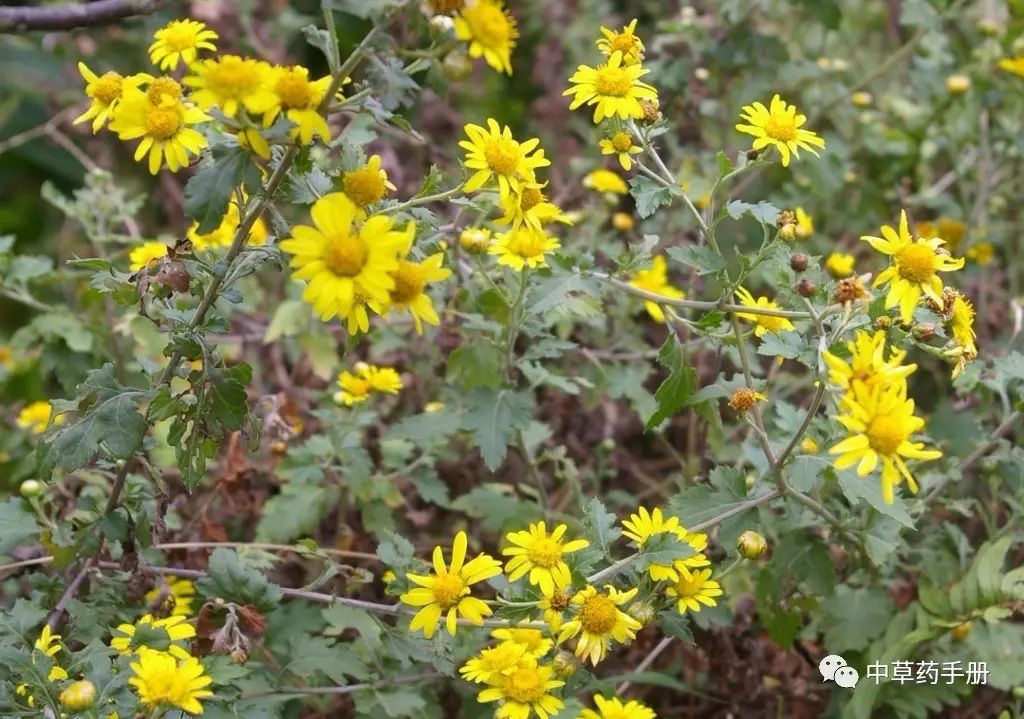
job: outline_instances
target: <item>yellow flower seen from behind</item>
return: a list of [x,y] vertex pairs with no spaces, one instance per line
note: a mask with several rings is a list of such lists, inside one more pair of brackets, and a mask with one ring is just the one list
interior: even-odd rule
[[907,352],[891,347],[887,357],[886,335],[882,329],[871,333],[857,329],[854,339],[845,343],[849,356],[848,361],[826,349],[822,354],[825,362],[829,369],[829,381],[845,390],[849,390],[854,387],[871,387],[905,382],[906,378],[916,370],[917,364],[902,365]]
[[[33,434],[42,434],[49,425],[52,412],[52,406],[48,401],[40,400],[26,405],[19,413],[16,419],[16,425],[22,429],[26,429]],[[64,415],[58,415],[54,420],[54,425],[60,425],[64,420]],[[48,630],[47,626],[44,633]]]
[[855,257],[851,254],[833,252],[826,258],[825,267],[830,273],[837,278],[843,278],[851,276],[855,270]]
[[593,120],[596,125],[603,120],[615,117],[625,120],[644,117],[644,110],[640,100],[657,101],[657,89],[639,80],[650,71],[639,64],[625,64],[621,51],[614,51],[604,64],[592,68],[584,65],[578,66],[577,71],[569,79],[571,86],[562,93],[574,96],[570,106],[571,111],[583,105],[594,106]]
[[545,635],[542,630],[529,627],[515,627],[495,629],[491,632],[491,636],[504,642],[518,643],[526,647],[526,652],[536,658],[544,657],[553,645],[553,641]]
[[156,619],[147,613],[134,624],[124,623],[117,626],[109,645],[123,655],[136,653],[143,649],[168,653],[180,659],[185,659],[190,656],[186,648],[174,643],[196,637],[196,631],[183,615],[174,615],[161,619]]
[[583,184],[584,186],[597,192],[617,194],[627,194],[629,190],[628,186],[621,176],[610,170],[600,168],[590,172],[584,177]]
[[361,362],[356,364],[354,372],[344,371],[339,374],[338,381],[341,391],[336,395],[335,399],[346,406],[351,406],[366,401],[373,393],[397,394],[403,387],[403,383],[397,371],[390,367],[383,367]]
[[505,8],[500,0],[467,0],[454,19],[454,31],[457,38],[468,43],[468,54],[474,58],[483,57],[489,66],[497,71],[512,75],[511,54],[516,44],[518,32],[515,20]]
[[813,132],[802,128],[806,120],[805,116],[797,113],[796,107],[787,103],[776,93],[767,107],[760,102],[755,102],[751,105],[744,106],[740,117],[746,122],[737,125],[736,130],[754,136],[753,149],[758,150],[773,146],[779,151],[783,166],[788,166],[792,156],[799,158],[799,150],[803,149],[817,156],[817,151],[813,148],[825,148],[825,141]]
[[660,507],[649,510],[644,507],[639,507],[636,513],[630,515],[629,519],[622,521],[623,535],[632,541],[641,551],[651,538],[663,534],[671,534],[681,542],[687,543],[694,552],[693,556],[677,560],[670,565],[652,563],[648,567],[648,572],[653,581],[677,581],[680,575],[689,575],[692,570],[707,566],[711,563],[703,553],[707,547],[707,535],[703,533],[692,533],[680,525],[678,517],[674,516],[665,517]]
[[195,589],[193,581],[169,575],[163,578],[158,585],[145,594],[144,599],[153,611],[159,611],[163,614],[186,617],[192,614],[195,595]]
[[[736,312],[736,316],[749,321],[755,323],[755,334],[759,337],[767,333],[776,333],[786,330],[792,330],[796,328],[788,318],[766,314],[756,313]],[[772,310],[778,310],[779,308],[776,302],[764,296],[760,296],[755,299],[745,287],[740,287],[735,291],[741,305],[753,308]]]
[[143,650],[138,656],[138,661],[130,663],[133,675],[128,681],[136,690],[142,703],[150,709],[173,707],[192,714],[203,714],[203,708],[201,700],[214,695],[208,688],[212,681],[199,661],[194,656],[179,660],[172,655],[157,651]]
[[543,231],[539,232],[531,229],[524,225],[516,230],[497,235],[488,250],[489,254],[496,255],[500,265],[508,266],[517,271],[521,271],[525,268],[547,267],[546,254],[560,248],[559,239],[549,236]]
[[479,655],[467,661],[459,670],[465,680],[478,683],[491,684],[497,684],[501,682],[502,677],[514,673],[518,667],[528,655],[525,645],[513,642],[502,642],[495,646],[483,649]]
[[588,541],[581,539],[565,541],[564,537],[568,527],[564,524],[558,524],[549,535],[545,522],[531,523],[528,529],[506,534],[506,538],[513,546],[502,549],[502,554],[510,558],[507,562],[505,568],[509,581],[515,581],[527,575],[529,584],[536,586],[546,595],[550,595],[569,586],[571,582],[571,572],[563,556],[585,548],[590,545]]
[[217,33],[207,28],[205,24],[196,20],[187,19],[172,21],[154,33],[154,41],[149,48],[149,55],[152,62],[165,72],[176,69],[182,63],[187,66],[196,61],[199,50],[215,51],[216,47],[211,41],[218,39]]

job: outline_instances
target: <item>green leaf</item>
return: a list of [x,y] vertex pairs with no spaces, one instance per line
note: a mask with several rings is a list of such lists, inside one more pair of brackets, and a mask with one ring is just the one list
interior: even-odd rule
[[272,497],[265,503],[256,531],[256,541],[276,543],[286,543],[304,535],[312,534],[323,517],[327,508],[327,487],[292,482],[284,485],[280,493]]
[[292,337],[302,332],[308,327],[310,314],[310,306],[299,300],[286,300],[278,305],[263,337],[264,343],[269,343],[284,337]]
[[738,200],[733,200],[728,203],[725,208],[726,212],[734,219],[738,220],[745,215],[749,215],[762,224],[774,226],[776,223],[780,212],[777,207],[770,203],[762,201],[756,204],[752,204]]
[[541,314],[555,308],[560,308],[569,300],[580,294],[590,298],[598,297],[601,293],[596,283],[576,273],[568,272],[541,278],[532,285],[529,296],[531,303],[528,310],[530,314]]
[[832,464],[826,458],[812,455],[799,455],[790,461],[786,467],[786,476],[789,486],[798,491],[804,493],[810,492],[819,484],[819,480],[832,471]]
[[482,388],[474,391],[468,397],[469,409],[462,420],[462,427],[472,433],[487,468],[493,471],[497,469],[504,460],[509,445],[513,443],[517,432],[527,428],[531,418],[532,403],[528,395],[507,390],[496,391]]
[[671,189],[644,176],[638,175],[630,180],[630,193],[636,201],[636,210],[639,217],[646,218],[652,215],[660,207],[664,205],[670,205],[672,201],[672,193]]
[[908,528],[914,528],[914,521],[907,511],[904,500],[897,495],[893,503],[887,503],[882,495],[881,484],[879,479],[875,477],[858,477],[853,469],[840,471],[836,473],[839,486],[841,490],[851,504],[856,505],[860,501],[864,501],[877,511],[895,520]]
[[413,561],[415,554],[414,546],[405,538],[393,532],[385,532],[385,538],[377,545],[377,554],[383,562],[397,573],[403,571],[409,567]]
[[798,358],[808,345],[799,333],[789,330],[784,330],[780,332],[771,332],[764,334],[761,338],[761,342],[757,349],[757,354],[792,359]]
[[215,367],[207,370],[207,378],[210,383],[209,394],[213,415],[228,429],[237,430],[242,428],[248,409],[246,385],[251,379],[252,373],[251,367],[245,363],[240,363],[225,370]]
[[689,245],[682,247],[669,247],[666,252],[670,258],[681,263],[694,267],[699,275],[704,275],[719,272],[725,268],[725,261],[721,256],[709,247],[698,245]]
[[0,554],[6,554],[12,549],[22,544],[27,540],[36,536],[39,532],[35,516],[24,508],[22,500],[18,498],[10,498],[0,506]]
[[673,534],[666,532],[651,537],[644,545],[636,564],[638,568],[645,569],[651,565],[660,565],[665,566],[672,565],[675,561],[692,557],[696,555],[696,551],[686,542],[681,540]]
[[367,667],[351,645],[343,643],[336,643],[332,640],[322,636],[298,635],[291,641],[291,654],[293,658],[286,668],[290,673],[302,678],[310,678],[322,673],[341,686],[350,683],[349,677],[363,679],[368,677]]
[[654,396],[659,406],[645,424],[647,430],[658,426],[666,419],[672,416],[692,398],[696,383],[696,371],[686,362],[685,353],[674,334],[671,334],[662,346],[658,356],[659,363],[670,371],[669,376],[659,387]]
[[358,609],[341,604],[334,604],[323,610],[323,617],[330,627],[324,632],[330,635],[339,635],[349,629],[354,629],[359,635],[363,643],[372,651],[381,646],[381,640],[382,626],[375,617],[365,610]]
[[616,539],[621,535],[621,530],[618,525],[616,516],[608,511],[603,503],[598,498],[592,498],[584,507],[583,521],[585,534],[592,547],[601,552],[603,556],[607,557],[611,555],[611,548]]
[[199,169],[185,185],[185,210],[187,215],[199,223],[197,230],[201,234],[210,232],[218,227],[227,211],[232,194],[244,181],[254,185],[259,182],[258,171],[251,161],[249,153],[239,146],[222,145],[215,145],[212,152],[212,161]]
[[689,615],[679,613],[674,607],[662,612],[658,616],[658,624],[665,635],[680,639],[685,643],[693,645],[695,643],[691,628]]
[[773,549],[771,567],[781,576],[791,576],[804,585],[810,591],[820,596],[827,596],[832,594],[836,581],[836,572],[827,548],[821,540],[796,532],[783,535]]
[[844,584],[836,587],[835,594],[823,603],[824,610],[825,644],[829,653],[842,653],[848,651],[860,651],[881,634],[893,614],[893,605],[887,594],[883,589],[871,587],[852,588]]
[[449,382],[454,382],[462,389],[467,391],[479,388],[497,389],[503,383],[502,365],[504,358],[502,351],[493,343],[479,339],[453,350],[449,356],[447,368],[447,378]]
[[242,563],[237,553],[233,550],[218,547],[211,556],[208,565],[209,576],[198,581],[196,585],[200,592],[209,599],[221,598],[240,604],[252,604],[265,613],[274,608],[281,600],[283,596],[281,588],[272,583],[259,571]]

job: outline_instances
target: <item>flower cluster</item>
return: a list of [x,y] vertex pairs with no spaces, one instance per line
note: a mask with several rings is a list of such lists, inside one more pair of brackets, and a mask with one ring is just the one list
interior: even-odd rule
[[403,385],[400,375],[392,367],[381,367],[367,363],[361,362],[355,365],[353,372],[345,371],[341,372],[337,379],[337,383],[341,389],[334,396],[335,401],[349,407],[364,402],[374,393],[396,394],[402,389]]

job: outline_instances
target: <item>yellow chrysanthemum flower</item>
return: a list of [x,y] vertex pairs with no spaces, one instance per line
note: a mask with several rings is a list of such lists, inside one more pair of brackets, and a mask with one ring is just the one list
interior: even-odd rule
[[214,695],[207,687],[212,683],[212,679],[208,676],[199,660],[190,656],[179,661],[169,654],[150,650],[142,650],[138,656],[138,661],[130,663],[134,676],[127,681],[137,690],[141,702],[150,709],[175,707],[191,714],[203,714],[201,700]]
[[164,163],[173,172],[188,166],[190,161],[189,155],[197,155],[207,144],[206,138],[190,126],[208,121],[213,118],[196,108],[182,102],[180,86],[170,78],[156,78],[144,93],[139,88],[123,83],[121,101],[114,108],[109,128],[125,141],[142,138],[134,154],[134,160],[139,161],[148,154],[148,170],[155,175]]
[[611,585],[606,585],[604,594],[590,585],[575,595],[571,603],[579,609],[574,618],[564,623],[558,638],[559,644],[578,635],[575,651],[576,656],[590,661],[595,666],[605,657],[612,641],[622,643],[633,639],[642,624],[619,608],[633,599],[639,590],[635,587],[625,592],[621,592]]
[[468,54],[474,58],[484,57],[487,64],[497,71],[512,75],[511,54],[519,34],[515,20],[509,12],[505,9],[501,0],[466,0],[465,4],[454,18],[454,31],[457,38],[468,43]]
[[655,581],[677,581],[681,575],[689,576],[692,571],[710,565],[709,561],[703,553],[707,547],[708,536],[703,533],[692,533],[680,525],[678,517],[672,516],[665,518],[660,507],[650,511],[643,507],[639,507],[637,512],[630,515],[629,519],[622,522],[624,536],[632,540],[638,549],[642,549],[652,536],[669,533],[675,536],[679,541],[687,543],[695,552],[694,556],[676,560],[672,565],[650,564],[648,570],[650,577]]
[[460,614],[478,627],[492,611],[485,602],[471,596],[471,585],[501,574],[500,562],[486,554],[481,553],[469,562],[465,562],[468,540],[465,532],[460,531],[455,537],[452,548],[451,564],[446,567],[441,546],[435,547],[433,554],[433,574],[427,575],[407,574],[408,580],[418,586],[401,596],[399,601],[414,607],[421,607],[410,623],[410,631],[421,631],[428,639],[434,635],[442,615],[446,614],[445,626],[449,634],[455,635]]
[[861,386],[867,388],[905,382],[906,378],[916,370],[917,364],[902,365],[906,352],[897,348],[890,348],[890,356],[886,360],[886,335],[882,329],[872,333],[861,330],[857,330],[854,340],[845,343],[850,356],[848,361],[826,350],[822,354],[829,371],[829,381],[847,391],[854,387]]
[[[233,194],[225,214],[217,228],[208,233],[198,233],[198,223],[193,223],[187,233],[187,237],[192,243],[195,250],[202,251],[219,248],[229,247],[233,243],[235,235],[241,223],[239,203],[237,196]],[[269,234],[266,224],[262,217],[257,219],[250,229],[246,242],[249,246],[261,246],[265,244]]]
[[574,95],[569,110],[573,110],[583,105],[595,106],[593,120],[596,124],[607,118],[618,117],[622,119],[640,118],[645,115],[640,99],[656,101],[658,97],[656,89],[638,79],[650,72],[640,64],[625,64],[621,51],[614,51],[604,64],[593,68],[583,65],[578,66],[577,71],[569,79],[571,86],[562,93],[567,96]]
[[506,233],[496,235],[494,241],[488,249],[488,253],[498,257],[498,264],[508,266],[517,271],[521,271],[525,268],[547,267],[546,253],[559,249],[561,245],[558,239],[547,235],[543,231],[539,232],[524,226]]
[[872,473],[881,461],[882,467],[881,476],[883,496],[887,503],[894,502],[894,487],[906,480],[911,491],[917,493],[918,486],[903,458],[926,460],[939,458],[943,454],[937,450],[926,449],[923,443],[910,441],[910,437],[925,426],[925,421],[914,415],[914,401],[906,396],[907,389],[904,381],[893,384],[877,386],[871,389],[857,384],[842,397],[841,408],[844,412],[835,419],[848,430],[849,436],[828,451],[838,456],[835,462],[836,469],[844,469],[857,464],[857,475],[863,477]]
[[525,658],[529,656],[524,645],[513,642],[502,642],[495,646],[483,649],[478,656],[467,661],[459,670],[465,680],[477,683],[490,684],[499,684],[503,676],[514,673]]
[[830,273],[837,278],[843,278],[851,276],[855,270],[855,256],[851,254],[833,252],[826,258],[825,267]]
[[502,641],[520,644],[526,647],[527,653],[536,658],[543,657],[555,643],[539,629],[527,627],[510,627],[496,629],[491,632],[491,637]]
[[326,141],[330,141],[330,129],[325,119],[318,109],[333,79],[329,75],[314,81],[309,80],[309,70],[301,66],[290,67],[271,67],[268,77],[268,82],[273,98],[265,112],[263,122],[265,127],[270,127],[282,113],[297,126],[290,131],[290,137],[297,139],[304,145],[311,144],[315,135]]
[[964,266],[964,258],[955,259],[939,250],[945,244],[941,238],[922,239],[914,240],[909,232],[906,212],[902,210],[898,233],[893,227],[885,225],[881,227],[882,238],[871,236],[860,237],[881,253],[892,256],[893,264],[877,276],[872,286],[878,287],[889,282],[889,288],[885,301],[885,308],[899,307],[902,321],[908,324],[912,319],[914,310],[923,294],[931,300],[940,311],[944,308],[942,296],[943,283],[937,273],[958,270]]
[[387,173],[382,167],[382,161],[379,155],[373,155],[368,159],[366,165],[342,174],[342,187],[346,196],[361,210],[382,200],[387,195],[388,191],[395,191],[396,187],[390,182]]
[[152,62],[165,72],[175,69],[182,61],[187,67],[196,61],[199,50],[215,51],[217,47],[210,41],[218,39],[217,33],[209,29],[204,23],[190,19],[172,21],[154,33],[154,41],[149,48],[149,55]]
[[657,719],[654,711],[640,702],[633,700],[623,703],[618,697],[606,698],[600,695],[594,695],[594,702],[598,709],[583,709],[576,719]]
[[795,211],[795,217],[796,221],[794,230],[796,238],[800,240],[806,240],[813,236],[814,228],[813,217],[806,212],[802,207],[797,207]]
[[564,214],[558,206],[548,200],[543,190],[547,183],[530,182],[522,185],[520,190],[499,199],[499,205],[505,214],[493,223],[498,226],[506,226],[511,225],[514,230],[524,225],[537,232],[542,232],[542,225],[555,221],[569,225],[573,224],[571,218]]
[[1002,69],[1018,76],[1024,78],[1024,56],[1016,56],[1018,57],[1006,58],[1001,59],[998,63],[998,67]]
[[[33,434],[40,434],[44,432],[49,424],[52,412],[52,406],[48,401],[38,400],[26,405],[19,413],[16,419],[16,424],[19,428],[28,430]],[[58,415],[54,420],[54,426],[61,424],[64,420],[64,415]]]
[[633,163],[630,155],[643,153],[643,148],[639,145],[635,144],[634,139],[631,133],[619,130],[610,137],[600,140],[599,145],[603,155],[616,155],[622,168],[627,171],[631,171]]
[[394,285],[390,292],[390,298],[386,306],[372,308],[380,314],[384,314],[392,309],[409,312],[413,319],[416,333],[422,335],[424,322],[433,325],[439,325],[440,319],[426,290],[428,283],[445,280],[451,276],[451,270],[443,267],[444,253],[439,252],[419,262],[402,259],[392,274]]
[[975,314],[972,302],[958,292],[953,300],[950,315],[949,326],[954,342],[963,349],[965,353],[973,357],[977,356],[976,336],[974,328]]
[[516,581],[528,573],[528,583],[538,587],[546,596],[571,585],[571,572],[563,556],[580,550],[589,546],[589,541],[580,539],[565,542],[563,538],[568,528],[566,524],[560,524],[548,535],[545,521],[530,523],[528,530],[506,533],[506,539],[515,546],[504,548],[501,553],[509,558],[504,569],[510,582]]
[[[754,313],[737,312],[735,316],[756,323],[755,334],[759,337],[767,333],[777,333],[782,331],[796,329],[793,324],[788,318]],[[761,295],[755,299],[748,290],[740,286],[735,293],[741,305],[754,308],[773,309],[779,309],[776,302]]]
[[293,256],[290,265],[295,271],[292,276],[308,283],[302,298],[311,304],[324,322],[336,316],[347,319],[355,307],[367,302],[386,304],[395,285],[392,273],[399,267],[399,256],[416,232],[412,222],[402,231],[393,230],[393,218],[380,215],[370,217],[358,228],[354,226],[358,209],[344,193],[332,193],[317,199],[310,212],[315,226],[296,225],[292,230],[292,236],[280,243],[281,249]]
[[583,186],[600,193],[627,194],[629,189],[626,183],[619,175],[612,171],[602,168],[594,170],[584,177],[583,182]]
[[640,63],[643,58],[644,44],[640,37],[635,34],[638,19],[634,19],[619,32],[603,26],[599,29],[602,35],[596,42],[598,49],[606,56],[611,56],[616,52],[620,52],[626,64],[631,65]]
[[717,603],[715,598],[721,596],[723,592],[718,582],[711,579],[712,569],[705,569],[692,572],[690,576],[680,576],[677,582],[666,590],[666,595],[677,598],[677,609],[682,615],[688,610],[694,612],[699,612],[702,604],[713,608]]
[[54,633],[49,625],[44,625],[43,629],[34,644],[34,648],[44,654],[53,661],[53,665],[49,671],[47,679],[51,682],[62,681],[68,678],[68,673],[57,664],[56,656],[60,651],[62,647],[60,641],[62,636]]
[[564,615],[570,604],[573,596],[571,592],[563,591],[559,590],[545,595],[538,601],[537,606],[542,611],[541,618],[548,626],[549,631],[553,634],[558,634],[564,621]]
[[996,252],[995,247],[991,242],[985,241],[981,241],[969,247],[965,254],[966,259],[982,266],[986,266],[992,263],[995,257]]
[[552,695],[551,690],[563,686],[565,682],[553,678],[554,671],[551,666],[539,664],[535,659],[529,659],[520,663],[514,671],[507,674],[499,675],[498,683],[478,693],[478,702],[485,703],[500,701],[500,706],[495,712],[495,719],[528,719],[533,712],[541,719],[545,719],[559,713],[564,706],[562,700]]
[[816,147],[824,149],[825,141],[813,132],[800,128],[806,121],[806,116],[798,114],[795,106],[789,105],[777,94],[772,97],[769,107],[759,102],[744,106],[740,118],[750,124],[736,124],[736,130],[754,136],[753,149],[760,150],[771,145],[777,148],[781,156],[783,166],[788,166],[791,156],[799,158],[798,149],[804,149],[817,156]]
[[190,98],[203,110],[217,106],[226,117],[234,118],[242,108],[254,116],[264,115],[280,101],[273,91],[271,66],[265,62],[229,54],[197,62],[190,67],[190,73],[181,82],[193,89]]
[[397,394],[403,387],[403,383],[397,371],[390,367],[382,367],[360,362],[354,366],[354,372],[344,371],[339,374],[337,382],[341,389],[335,396],[335,400],[346,406],[352,406],[366,401],[372,394],[377,393]]
[[131,250],[129,254],[130,270],[134,272],[140,271],[154,262],[167,255],[168,251],[168,246],[162,242],[156,241],[147,241]]
[[145,594],[144,599],[153,610],[160,610],[162,614],[185,617],[190,616],[193,610],[193,603],[195,595],[194,583],[190,580],[169,575],[164,577],[156,587]]
[[169,653],[179,659],[186,659],[191,656],[186,649],[174,642],[190,639],[196,636],[196,629],[181,615],[173,615],[163,619],[156,619],[147,613],[134,624],[122,623],[115,630],[115,634],[109,645],[123,655],[138,653],[142,649]]
[[467,124],[464,129],[469,139],[460,141],[459,145],[468,152],[464,165],[469,169],[475,171],[464,187],[465,192],[474,192],[494,178],[497,182],[501,199],[507,198],[511,192],[519,192],[524,184],[535,182],[535,170],[550,165],[550,161],[545,158],[543,149],[538,149],[539,139],[533,138],[521,143],[515,140],[508,125],[503,128],[492,118],[487,119],[488,130],[475,124]]
[[[685,298],[685,293],[671,285],[668,279],[667,262],[664,255],[657,255],[652,258],[652,262],[649,268],[636,271],[629,282],[631,286],[669,298],[681,299]],[[663,311],[660,305],[653,301],[645,300],[645,308],[649,316],[656,322],[663,323],[665,319]]]
[[92,102],[85,112],[74,120],[72,124],[78,124],[92,119],[92,129],[94,134],[102,128],[121,99],[125,85],[137,86],[140,80],[137,76],[123,77],[116,72],[110,70],[99,77],[86,66],[84,62],[78,62],[79,71],[86,83],[85,92]]
[[966,234],[967,225],[962,221],[946,217],[941,217],[936,220],[922,220],[914,223],[914,230],[917,236],[925,239],[940,238],[944,240],[948,249],[952,252],[956,252]]

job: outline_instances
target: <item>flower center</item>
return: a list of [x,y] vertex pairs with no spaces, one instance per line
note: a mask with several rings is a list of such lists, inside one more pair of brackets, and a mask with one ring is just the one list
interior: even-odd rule
[[343,180],[343,191],[357,206],[362,207],[378,202],[385,196],[387,189],[379,171],[369,167],[364,167],[344,174]]
[[425,280],[421,268],[417,265],[403,260],[392,276],[395,282],[395,286],[391,293],[391,300],[396,303],[406,303],[411,301],[421,294],[425,286]]
[[240,57],[232,56],[223,56],[219,61],[212,65],[207,75],[207,83],[214,92],[223,97],[238,99],[258,89],[260,82],[260,77],[255,62],[247,62]]
[[544,537],[536,540],[532,543],[529,549],[528,555],[532,563],[541,567],[550,568],[558,565],[562,557],[562,547],[558,542],[548,537]]
[[624,67],[610,68],[612,67],[603,67],[598,69],[595,83],[595,87],[599,95],[618,97],[624,97],[628,95],[632,87],[632,81],[631,77]]
[[549,605],[552,610],[559,611],[566,609],[571,600],[571,595],[566,592],[557,592],[551,596],[549,600]]
[[196,46],[196,38],[194,32],[190,29],[186,27],[173,27],[165,29],[160,38],[169,50],[179,52]]
[[165,140],[172,137],[177,133],[181,126],[181,119],[177,107],[169,108],[155,108],[150,110],[146,118],[147,135],[157,140]]
[[512,175],[516,170],[519,157],[518,147],[505,139],[496,139],[488,142],[484,154],[489,167],[495,172],[502,175]]
[[91,90],[91,96],[102,103],[109,105],[120,97],[122,86],[122,78],[117,72],[109,71],[100,76],[92,85]]
[[787,142],[794,140],[797,134],[797,128],[794,122],[788,117],[781,115],[772,115],[765,124],[765,131],[772,139],[780,141]]
[[679,572],[679,579],[676,583],[675,587],[678,597],[690,597],[699,593],[701,586],[701,582],[693,575],[687,576],[687,573]]
[[510,23],[502,10],[494,5],[480,3],[472,11],[464,14],[464,18],[470,26],[474,39],[483,45],[491,48],[502,47],[510,40],[511,32]]
[[154,79],[147,90],[147,97],[151,104],[158,106],[161,104],[164,96],[169,96],[174,100],[179,100],[182,96],[182,89],[179,83],[169,77],[164,76]]
[[525,704],[533,704],[539,701],[545,694],[545,682],[537,669],[532,667],[522,667],[506,678],[504,689],[508,698],[515,702]]
[[624,33],[618,33],[610,41],[610,46],[613,51],[620,51],[624,57],[633,53],[638,49],[635,35]]
[[616,624],[617,614],[617,608],[613,600],[606,595],[596,594],[584,601],[580,611],[579,618],[582,628],[589,633],[599,635],[608,634]]
[[281,103],[286,109],[307,108],[312,102],[312,89],[303,68],[291,68],[281,75],[275,86],[275,91],[280,99]]
[[897,449],[906,438],[907,434],[901,421],[887,416],[880,416],[874,418],[870,423],[866,431],[870,446],[879,453],[885,455],[892,455],[896,453]]
[[540,189],[534,187],[527,186],[522,191],[520,198],[520,205],[522,212],[526,213],[539,204],[544,200],[544,195]]
[[343,277],[354,277],[360,273],[367,260],[367,248],[364,242],[357,236],[346,234],[342,234],[331,239],[325,251],[324,260],[327,267],[336,275]]
[[626,152],[630,150],[633,144],[632,136],[628,133],[620,131],[615,133],[612,139],[612,145],[615,150],[620,153]]
[[446,573],[437,576],[433,585],[433,591],[436,602],[440,605],[442,609],[447,610],[456,604],[461,597],[465,586],[462,580],[457,574]]
[[530,231],[522,231],[514,234],[507,246],[509,251],[513,254],[523,258],[530,258],[542,255],[543,251],[543,236],[538,233]]
[[897,261],[899,268],[899,274],[905,279],[915,283],[925,282],[934,276],[937,265],[937,257],[934,251],[926,245],[916,243],[907,246],[898,252]]

